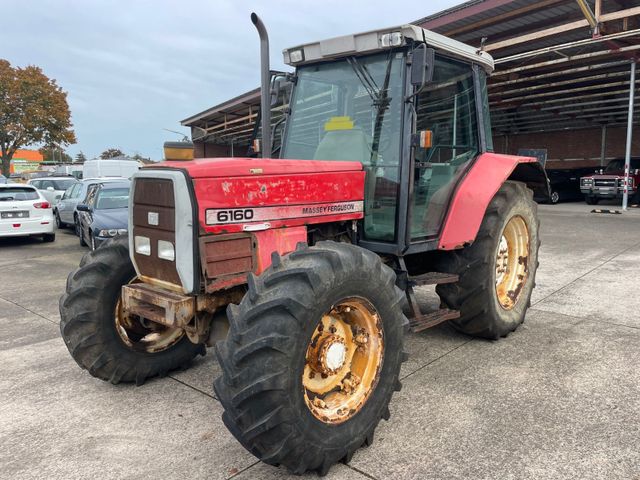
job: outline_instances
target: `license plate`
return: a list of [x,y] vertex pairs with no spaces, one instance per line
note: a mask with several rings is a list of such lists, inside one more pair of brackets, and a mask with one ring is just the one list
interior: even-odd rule
[[5,219],[24,218],[28,218],[29,216],[29,212],[27,211],[11,211],[7,212],[1,212],[0,214],[0,218]]

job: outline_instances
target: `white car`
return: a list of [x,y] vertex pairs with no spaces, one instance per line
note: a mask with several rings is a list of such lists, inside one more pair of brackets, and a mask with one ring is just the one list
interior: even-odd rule
[[71,176],[61,176],[59,177],[51,176],[28,180],[27,184],[34,186],[41,194],[54,206],[61,198],[65,191],[76,183],[77,183],[77,179]]
[[55,238],[55,228],[53,212],[51,203],[33,186],[16,184],[0,184],[0,238],[6,237],[27,236],[37,235],[42,237],[44,242],[53,242]]

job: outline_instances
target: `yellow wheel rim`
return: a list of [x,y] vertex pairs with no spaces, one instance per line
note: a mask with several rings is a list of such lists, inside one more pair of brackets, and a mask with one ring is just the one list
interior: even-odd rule
[[[137,316],[129,316],[125,314],[120,297],[119,297],[115,307],[114,317],[116,330],[123,343],[133,350],[149,353],[157,353],[166,350],[181,340],[185,333],[183,329],[167,327]],[[128,283],[130,284],[140,282],[136,277]]]
[[359,412],[377,386],[383,359],[384,342],[381,318],[371,303],[362,298],[352,297],[343,300],[330,309],[321,319],[314,331],[307,349],[303,377],[304,398],[307,406],[313,415],[324,423],[337,424],[344,422]]
[[509,220],[502,233],[498,248],[496,259],[496,291],[499,304],[506,310],[512,310],[517,303],[528,278],[529,270],[528,266],[530,250],[529,245],[529,232],[525,220],[520,216],[514,216]]

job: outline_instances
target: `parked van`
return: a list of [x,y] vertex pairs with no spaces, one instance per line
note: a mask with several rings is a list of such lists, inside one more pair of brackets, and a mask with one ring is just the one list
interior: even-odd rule
[[131,159],[116,158],[114,159],[98,159],[86,161],[84,164],[83,173],[84,178],[119,177],[129,178],[143,166],[141,162]]
[[64,165],[59,165],[55,167],[54,175],[71,175],[78,179],[83,179],[83,164],[66,164]]

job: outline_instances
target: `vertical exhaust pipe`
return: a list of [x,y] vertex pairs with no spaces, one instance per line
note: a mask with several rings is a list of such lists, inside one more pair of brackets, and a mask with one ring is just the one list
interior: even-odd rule
[[271,156],[272,149],[271,134],[271,116],[270,93],[270,74],[269,43],[268,34],[265,25],[256,13],[251,13],[251,20],[258,32],[260,38],[261,72],[261,116],[262,144],[261,149],[263,158],[267,158]]

